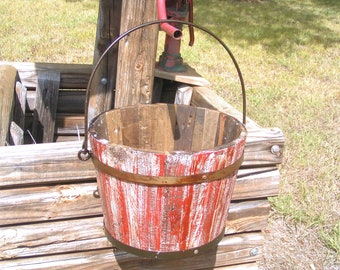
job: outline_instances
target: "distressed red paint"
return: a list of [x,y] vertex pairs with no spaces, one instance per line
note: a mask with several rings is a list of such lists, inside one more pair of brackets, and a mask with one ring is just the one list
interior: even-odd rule
[[[97,172],[97,179],[102,200],[105,227],[111,237],[126,245],[146,251],[165,252],[184,251],[202,246],[216,239],[224,230],[232,192],[236,181],[236,176],[229,177],[221,180],[196,184],[177,186],[151,186],[129,182]],[[234,139],[233,143],[217,149],[207,150],[199,152],[185,152],[181,151],[165,152],[156,152],[119,145],[104,140],[93,131],[89,136],[93,154],[101,161],[110,166],[130,173],[157,176],[184,176],[212,172],[227,167],[240,158],[243,153],[246,136]]]

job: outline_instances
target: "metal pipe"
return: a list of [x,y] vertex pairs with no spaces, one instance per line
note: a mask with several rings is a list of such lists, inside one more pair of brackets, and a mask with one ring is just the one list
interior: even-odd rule
[[[181,39],[182,35],[182,31],[168,23],[161,23],[160,26],[161,30],[165,31],[168,35],[177,40]],[[167,20],[166,4],[166,0],[157,0],[158,19],[161,20]]]

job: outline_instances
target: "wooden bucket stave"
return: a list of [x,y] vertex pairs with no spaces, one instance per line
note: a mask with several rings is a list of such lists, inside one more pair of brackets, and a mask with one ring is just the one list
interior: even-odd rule
[[[245,127],[235,119],[225,114],[211,110],[181,105],[158,104],[154,105],[141,105],[109,111],[97,117],[89,127],[89,137],[97,170],[97,178],[103,206],[105,228],[110,239],[117,245],[132,252],[145,256],[162,258],[174,253],[176,257],[194,255],[215,244],[224,233],[226,219],[231,196],[236,179],[237,167],[219,179],[210,179],[210,174],[220,171],[242,160],[246,134]],[[209,128],[209,145],[204,136],[197,136],[196,129],[203,130]],[[112,173],[102,169],[100,163],[116,170]],[[115,172],[129,172],[131,174],[121,179]],[[157,112],[168,117],[149,117]],[[176,180],[184,178],[190,179],[183,182],[170,182],[175,178]],[[217,127],[215,132],[210,129],[212,125]],[[140,180],[140,175],[147,178]]]
[[[88,110],[89,100],[92,81],[96,72],[105,56],[120,40],[137,30],[156,24],[178,22],[174,20],[162,20],[144,23],[129,30],[117,37],[104,52],[94,67],[88,83],[85,105],[85,137],[82,148],[78,154],[79,159],[86,161],[91,157],[97,170],[97,180],[102,200],[105,228],[107,236],[116,246],[141,256],[157,258],[177,258],[195,255],[218,244],[224,233],[227,212],[238,169],[242,163],[246,133],[244,125],[231,116],[213,110],[177,105],[142,105],[122,108],[103,113],[91,120],[89,127]],[[207,33],[218,41],[223,47],[233,62],[238,74],[242,90],[243,104],[243,123],[246,123],[246,104],[245,89],[242,74],[234,56],[224,42],[207,29],[192,23],[180,21],[181,24],[197,28]],[[89,140],[92,150],[87,149]]]

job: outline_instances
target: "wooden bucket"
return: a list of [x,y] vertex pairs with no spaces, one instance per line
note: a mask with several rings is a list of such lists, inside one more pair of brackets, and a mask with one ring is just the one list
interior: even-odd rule
[[246,135],[246,130],[243,124],[229,115],[213,110],[182,105],[157,104],[155,105],[141,105],[111,110],[96,117],[89,126],[89,138],[92,150],[92,159],[97,170],[97,179],[103,208],[105,229],[108,237],[117,247],[142,256],[159,258],[174,257],[183,257],[197,254],[218,244],[224,233],[229,204],[236,179],[236,173],[242,162]]
[[[217,245],[224,235],[226,219],[237,172],[242,162],[246,136],[246,127],[232,116],[213,110],[182,105],[159,104],[149,105],[142,105],[120,108],[105,112],[91,120],[88,126],[88,108],[91,86],[96,71],[107,53],[124,37],[141,28],[166,22],[172,22],[197,28],[209,34],[221,44],[229,55],[238,73],[242,89],[243,103],[243,124],[246,120],[246,103],[244,82],[237,62],[229,49],[222,40],[205,28],[192,23],[173,20],[163,20],[144,23],[129,30],[117,37],[104,52],[94,67],[88,83],[85,105],[85,137],[82,149],[78,153],[79,159],[86,161],[91,157],[97,171],[97,180],[102,203],[106,235],[115,246],[132,253],[146,257],[159,258],[180,258],[198,254]],[[91,150],[88,149],[88,141],[91,145]]]

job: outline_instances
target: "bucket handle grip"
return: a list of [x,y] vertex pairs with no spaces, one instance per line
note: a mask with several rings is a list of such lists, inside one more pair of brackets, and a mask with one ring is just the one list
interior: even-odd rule
[[246,94],[244,82],[242,74],[238,64],[233,54],[227,45],[215,34],[211,31],[204,27],[194,23],[186,21],[176,20],[172,20],[169,19],[165,20],[157,20],[143,23],[128,30],[117,37],[106,49],[102,54],[95,65],[93,69],[88,82],[86,91],[85,106],[85,116],[84,135],[84,139],[82,149],[78,153],[78,159],[85,161],[91,158],[91,154],[88,148],[88,131],[89,127],[88,118],[88,109],[90,94],[90,90],[93,78],[101,62],[108,52],[122,39],[131,33],[135,31],[143,28],[148,26],[165,23],[178,23],[199,29],[213,37],[213,38],[219,42],[221,46],[225,49],[232,61],[237,71],[241,86],[242,94],[242,120],[243,124],[246,124]]

